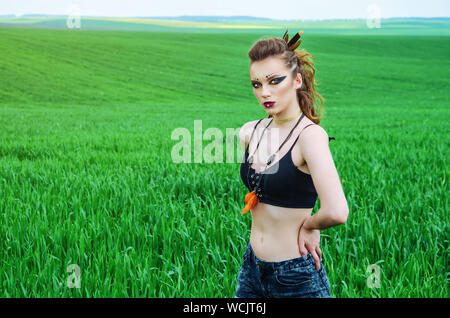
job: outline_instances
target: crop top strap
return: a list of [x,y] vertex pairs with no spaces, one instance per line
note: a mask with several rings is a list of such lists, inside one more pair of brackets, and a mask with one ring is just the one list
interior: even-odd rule
[[315,124],[310,124],[308,125],[307,125],[302,129],[292,145],[291,146],[289,150],[290,152],[294,146],[299,138],[301,134],[301,132],[309,126],[313,125]]
[[253,136],[256,129],[259,124],[264,118],[262,118],[255,124],[257,125],[255,125],[250,138],[249,141],[249,142],[246,148],[246,153],[248,150],[248,148]]

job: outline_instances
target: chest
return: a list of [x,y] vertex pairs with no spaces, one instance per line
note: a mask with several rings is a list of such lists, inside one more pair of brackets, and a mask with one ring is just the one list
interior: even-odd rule
[[310,174],[307,164],[305,160],[301,151],[300,145],[298,139],[294,145],[294,141],[291,141],[291,143],[286,143],[275,155],[273,162],[266,168],[266,164],[269,158],[272,154],[276,152],[280,145],[280,143],[275,142],[268,140],[262,139],[259,146],[255,152],[256,145],[254,144],[249,146],[249,156],[253,154],[253,164],[250,166],[258,173],[277,165],[282,159],[286,162],[290,161],[297,169],[306,174]]

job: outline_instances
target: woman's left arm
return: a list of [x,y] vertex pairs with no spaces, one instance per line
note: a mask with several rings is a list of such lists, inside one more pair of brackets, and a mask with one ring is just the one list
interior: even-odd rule
[[318,125],[314,125],[302,131],[300,144],[301,150],[311,175],[315,188],[320,199],[320,208],[314,215],[307,218],[300,226],[298,240],[299,251],[301,255],[306,255],[309,250],[315,261],[316,268],[319,272],[320,268],[321,251],[320,248],[320,230],[345,223],[347,219],[349,211],[347,203],[333,159],[329,147],[329,139],[327,134],[323,128]]
[[318,125],[313,125],[303,131],[300,138],[302,139],[300,143],[301,150],[311,175],[315,188],[320,199],[320,209],[312,216],[306,219],[302,226],[308,230],[320,230],[346,223],[349,212],[347,202],[342,187],[339,176],[332,157],[329,147],[329,137],[323,128]]

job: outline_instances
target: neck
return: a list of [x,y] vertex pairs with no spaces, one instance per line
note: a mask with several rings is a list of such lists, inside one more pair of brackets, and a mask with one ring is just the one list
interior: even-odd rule
[[301,115],[301,111],[298,107],[283,113],[275,114],[271,117],[273,117],[273,126],[277,128],[282,128],[289,127],[292,123],[294,121]]

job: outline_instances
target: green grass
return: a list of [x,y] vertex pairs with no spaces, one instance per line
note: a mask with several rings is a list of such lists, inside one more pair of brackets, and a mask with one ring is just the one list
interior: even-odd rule
[[[183,126],[193,133],[194,120],[202,120],[203,133],[208,128],[238,128],[245,122],[266,116],[253,96],[249,80],[247,52],[253,42],[261,37],[261,33],[185,33],[53,30],[17,28],[0,28],[0,218],[0,296],[5,297],[233,297],[244,250],[249,238],[251,221],[249,214],[240,215],[246,190],[240,179],[238,157],[233,164],[213,163],[174,164],[171,159],[172,131]],[[304,32],[302,45],[316,57],[319,91],[327,101],[323,126],[330,136],[337,138],[329,144],[351,212],[346,224],[321,231],[321,249],[334,297],[448,297],[448,187],[449,54],[449,36],[381,36],[310,34]],[[78,264],[81,271],[81,289],[71,289],[66,286],[68,264]],[[381,288],[367,288],[369,264],[379,264],[381,271]],[[314,212],[321,206],[318,200]]]

